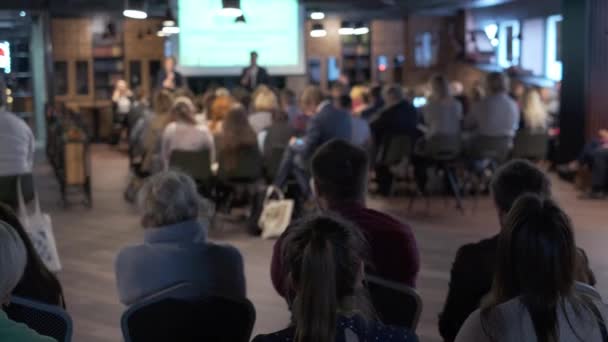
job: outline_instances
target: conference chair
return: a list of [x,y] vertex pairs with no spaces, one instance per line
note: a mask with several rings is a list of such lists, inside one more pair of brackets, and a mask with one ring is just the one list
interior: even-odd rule
[[405,135],[398,135],[387,138],[386,140],[379,148],[376,161],[378,165],[382,165],[382,167],[387,167],[393,178],[389,192],[389,196],[395,194],[397,184],[401,181],[407,181],[407,168],[409,164],[405,165],[405,172],[399,172],[400,168],[398,167],[405,161],[409,161],[413,149],[412,142],[409,136]]
[[512,152],[512,158],[526,159],[534,161],[538,161],[545,160],[547,156],[549,137],[547,133],[534,133],[523,131],[519,131],[515,137]]
[[23,197],[26,204],[34,198],[34,186],[33,175],[30,173],[26,174],[5,176],[0,176],[0,202],[5,204],[16,210],[18,207],[18,185],[20,181]]
[[252,195],[256,190],[256,186],[263,176],[263,159],[257,146],[252,146],[238,151],[237,162],[233,168],[227,170],[224,156],[219,155],[219,166],[217,178],[218,182],[216,189],[216,203],[218,207],[223,206],[229,214],[234,204],[249,204],[253,197]]
[[246,299],[235,299],[210,295],[199,295],[192,297],[192,292],[188,288],[188,284],[179,284],[171,288],[150,297],[131,307],[122,315],[121,322],[122,331],[125,342],[171,341],[176,342],[188,342],[193,341],[208,342],[249,342],[255,320],[255,310],[251,302]]
[[423,306],[421,298],[414,289],[398,283],[370,275],[366,275],[365,283],[375,310],[384,324],[408,328],[415,333]]
[[72,319],[65,310],[57,306],[53,306],[19,297],[12,296],[10,300],[10,304],[4,309],[9,319],[26,325],[41,335],[52,337],[59,342],[68,342],[72,341],[73,327]]
[[264,163],[265,173],[267,181],[272,182],[275,178],[283,158],[285,152],[286,146],[276,145],[270,148],[269,155],[264,156]]
[[193,178],[202,194],[206,195],[210,195],[211,193],[210,189],[212,185],[213,175],[211,168],[211,152],[207,149],[197,151],[192,151],[176,150],[171,153],[169,164],[170,169],[181,171]]

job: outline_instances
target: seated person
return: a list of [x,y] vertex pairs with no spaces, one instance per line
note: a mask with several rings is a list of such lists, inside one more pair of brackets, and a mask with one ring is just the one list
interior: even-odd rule
[[606,191],[608,191],[608,147],[604,146],[602,148],[598,148],[593,154],[592,173],[592,178],[591,191],[584,196],[585,197],[591,199],[602,199],[606,197]]
[[[420,258],[415,237],[409,226],[386,214],[366,207],[366,191],[368,175],[368,160],[367,155],[364,151],[341,140],[333,140],[320,148],[312,159],[312,170],[314,193],[318,207],[324,210],[330,210],[335,212],[354,223],[367,239],[369,246],[370,261],[366,268],[366,272],[388,280],[396,282],[412,287],[416,287],[416,279],[420,266]],[[284,254],[280,248],[286,244],[282,242],[285,238],[281,237],[275,244],[272,261],[271,274],[274,285],[279,294],[285,297],[288,290],[287,285],[284,281],[285,273],[284,265],[287,261],[282,258]]]
[[141,176],[145,176],[162,170],[163,166],[161,155],[161,147],[162,135],[171,118],[169,112],[173,104],[174,98],[172,93],[167,90],[162,90],[156,94],[154,104],[154,114],[147,118],[146,122],[143,122],[141,127],[133,132],[138,142],[136,149],[134,145],[134,162],[137,174]]
[[264,158],[271,157],[273,148],[286,148],[288,145],[291,138],[294,134],[294,129],[289,125],[287,112],[277,111],[273,114],[273,120],[272,125],[258,135],[258,139]]
[[465,124],[465,128],[474,130],[475,134],[480,136],[501,137],[514,137],[519,126],[520,118],[520,113],[518,105],[508,94],[508,79],[503,73],[493,72],[487,75],[486,84],[486,88],[487,96],[482,99],[473,105],[471,114],[466,117]]
[[349,112],[352,116],[351,121],[352,128],[351,141],[354,145],[367,149],[371,146],[371,133],[369,123],[365,120],[360,117],[360,112],[353,111],[351,108],[353,107],[352,101],[350,96],[346,95],[342,95],[339,99],[339,109]]
[[248,119],[251,126],[257,134],[269,127],[272,123],[272,113],[273,113],[279,110],[278,100],[274,92],[265,86],[263,89],[254,94],[252,114],[251,112]]
[[224,121],[222,132],[216,138],[217,159],[219,163],[219,169],[218,174],[221,178],[225,178],[237,171],[240,160],[244,154],[250,153],[254,153],[261,159],[261,155],[258,144],[257,137],[247,118],[247,113],[244,107],[240,105],[234,105],[227,114]]
[[519,129],[531,133],[547,134],[550,122],[550,117],[545,105],[542,100],[539,92],[536,88],[530,87],[524,93],[522,99],[521,121]]
[[294,130],[299,131],[302,133],[306,130],[305,124],[307,116],[302,113],[298,107],[297,103],[297,99],[295,93],[291,90],[286,88],[281,91],[279,96],[280,102],[281,110],[288,114],[288,121],[290,125]]
[[362,111],[360,117],[364,119],[369,121],[375,114],[383,108],[384,104],[384,100],[382,97],[382,87],[378,85],[374,85],[376,86],[371,87],[369,93],[369,103],[367,107]]
[[339,139],[350,140],[352,132],[351,118],[348,113],[335,107],[330,100],[323,100],[323,95],[320,89],[314,86],[309,86],[304,91],[302,98],[302,105],[306,114],[313,117],[310,121],[305,135],[300,139],[291,139],[290,146],[286,151],[275,180],[274,185],[282,189],[286,183],[289,176],[293,175],[298,183],[301,192],[304,198],[308,198],[310,193],[309,184],[309,177],[307,167],[307,163],[318,148],[326,142],[332,139]]
[[6,107],[5,92],[4,86],[0,82],[0,176],[10,176],[31,173],[33,168],[35,148],[35,140],[32,131],[25,121],[14,114],[7,111]]
[[[22,240],[15,230],[6,222],[0,221],[0,299],[3,306],[9,303],[10,297],[23,275],[27,264],[27,252]],[[52,342],[57,340],[52,338],[43,336],[28,327],[24,324],[15,322],[9,319],[4,311],[0,309],[0,341],[23,342]]]
[[[421,135],[417,127],[419,123],[419,116],[417,110],[409,101],[405,99],[402,87],[396,84],[385,88],[383,93],[385,105],[383,109],[375,114],[370,120],[370,125],[372,136],[378,150],[385,150],[393,137],[400,136],[409,136],[412,146]],[[382,163],[383,156],[379,156],[375,158],[379,165],[374,165],[376,168],[376,179],[378,184],[380,194],[388,194],[392,185],[393,177],[390,171],[389,166]]]
[[230,110],[235,104],[235,101],[228,93],[226,94],[222,91],[217,90],[214,98],[209,109],[208,115],[207,119],[209,128],[213,135],[216,136],[220,134],[222,130],[223,122],[227,114]]
[[171,121],[164,130],[161,143],[161,153],[165,170],[169,169],[170,158],[173,151],[193,151],[208,150],[210,153],[210,166],[215,160],[215,149],[213,136],[209,130],[205,125],[198,124],[194,116],[194,106],[190,99],[186,97],[179,97],[174,103],[169,113]]
[[244,298],[246,292],[243,260],[238,250],[230,246],[217,245],[207,241],[207,230],[208,220],[198,220],[202,205],[193,180],[185,174],[171,171],[160,173],[150,178],[142,190],[141,203],[143,214],[141,223],[145,230],[144,243],[123,248],[116,257],[115,268],[117,285],[120,301],[126,305],[131,305],[158,292],[182,282],[190,283],[203,293],[240,298]]
[[50,305],[60,306],[65,308],[65,303],[62,288],[60,283],[56,276],[48,269],[39,256],[32,243],[27,233],[14,212],[7,206],[0,204],[0,220],[12,227],[22,240],[27,254],[27,260],[24,272],[18,283],[12,292],[13,296],[14,295]]
[[[496,250],[499,244],[499,234],[479,242],[465,245],[459,248],[452,267],[448,293],[444,308],[439,318],[439,331],[444,340],[449,342],[453,341],[467,317],[480,306],[483,297],[490,291],[497,262]],[[528,161],[518,160],[513,160],[502,166],[494,175],[491,185],[491,191],[498,214],[498,220],[504,230],[505,218],[517,198],[526,193],[547,197],[551,197],[551,186],[549,178],[537,167]],[[593,279],[591,270],[586,270],[580,275],[589,274],[588,279]]]
[[605,341],[608,337],[606,331],[608,312],[601,299],[578,289],[576,282],[578,256],[573,228],[570,219],[554,201],[537,195],[527,194],[518,199],[504,219],[504,228],[498,239],[494,281],[490,292],[480,308],[470,315],[460,330],[456,338],[456,342],[551,341],[560,342],[583,341]]
[[313,216],[294,226],[285,234],[281,244],[286,262],[282,282],[288,285],[289,301],[292,312],[292,324],[289,328],[272,334],[257,336],[253,342],[313,341],[317,342],[376,341],[418,341],[413,333],[401,328],[385,326],[375,320],[368,306],[361,304],[368,302],[362,281],[364,277],[365,238],[359,229],[340,219],[329,216]]

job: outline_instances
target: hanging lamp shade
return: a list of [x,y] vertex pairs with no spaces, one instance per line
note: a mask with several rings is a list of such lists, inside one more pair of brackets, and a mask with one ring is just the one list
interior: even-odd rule
[[147,8],[145,0],[126,0],[124,9],[123,14],[126,17],[134,19],[146,19],[148,15],[147,14]]
[[219,12],[220,16],[232,17],[236,18],[242,15],[243,13],[240,7],[240,0],[222,0],[222,8]]

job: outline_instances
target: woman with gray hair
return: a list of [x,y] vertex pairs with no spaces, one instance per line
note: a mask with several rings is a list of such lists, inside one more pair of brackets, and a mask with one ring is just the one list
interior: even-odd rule
[[[25,247],[21,239],[15,230],[10,225],[3,221],[0,221],[0,298],[3,305],[9,303],[11,293],[17,285],[24,273],[27,261],[27,255]],[[4,312],[0,309],[0,341],[23,342],[50,342],[55,340],[49,337],[41,336],[23,324],[10,320]]]
[[115,265],[117,284],[120,300],[126,305],[130,305],[158,292],[180,283],[189,283],[202,293],[237,298],[244,298],[246,294],[243,260],[239,251],[233,247],[214,244],[207,241],[208,219],[199,220],[199,213],[204,209],[194,182],[189,176],[179,172],[170,171],[157,174],[149,179],[140,193],[140,204],[142,212],[141,224],[145,228],[144,243],[124,248],[118,254]]

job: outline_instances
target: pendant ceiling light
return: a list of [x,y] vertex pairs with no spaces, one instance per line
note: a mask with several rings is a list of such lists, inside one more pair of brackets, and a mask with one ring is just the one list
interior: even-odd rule
[[176,21],[172,10],[170,6],[168,6],[165,12],[165,16],[164,16],[162,24],[164,27],[171,26],[176,26]]
[[352,24],[348,22],[344,21],[343,21],[339,30],[338,31],[339,34],[342,35],[353,35],[355,30]]
[[147,19],[147,11],[146,4],[145,0],[126,0],[124,9],[123,14],[126,17],[134,19]]
[[355,26],[355,28],[352,34],[359,35],[363,35],[369,33],[369,27],[365,24],[361,22]]
[[235,23],[244,24],[246,24],[246,19],[244,15],[242,15],[240,16],[235,19]]
[[318,38],[327,36],[327,32],[324,28],[323,24],[321,23],[314,23],[310,32],[310,36],[314,38]]
[[242,15],[243,15],[243,13],[240,7],[240,0],[222,0],[222,8],[219,12],[220,16],[232,17],[236,18]]

